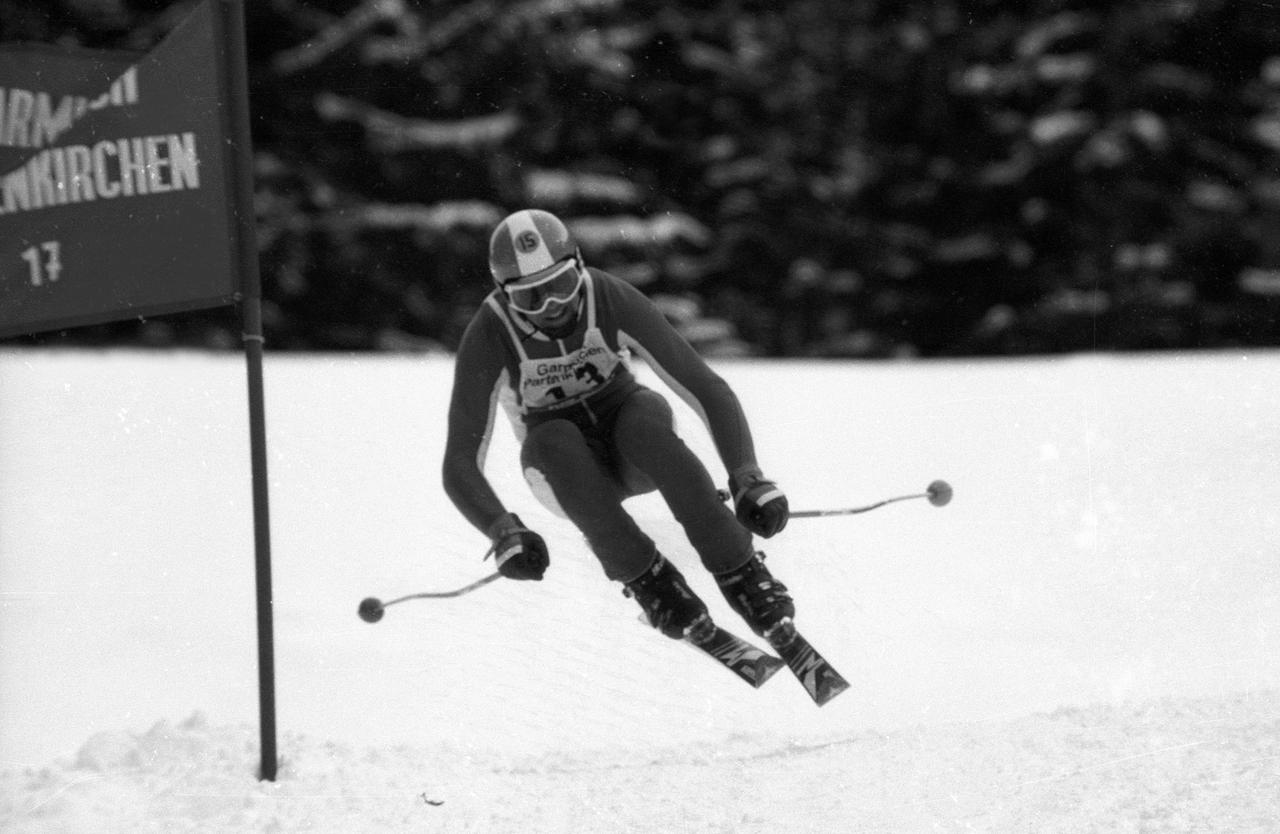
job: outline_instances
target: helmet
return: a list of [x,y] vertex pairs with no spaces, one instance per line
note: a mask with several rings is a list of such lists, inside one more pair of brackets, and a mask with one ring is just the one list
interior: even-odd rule
[[578,256],[578,249],[565,225],[551,213],[536,209],[529,209],[513,213],[501,221],[492,234],[489,246],[489,265],[494,280],[499,286],[515,279],[544,270],[568,258]]

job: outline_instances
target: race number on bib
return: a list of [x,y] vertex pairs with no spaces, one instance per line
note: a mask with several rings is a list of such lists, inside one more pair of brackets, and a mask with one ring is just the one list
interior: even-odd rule
[[546,358],[526,358],[520,364],[520,389],[525,409],[552,408],[560,404],[581,399],[605,384],[613,374],[621,359],[605,342],[599,329],[590,329],[586,335],[582,347],[566,355]]

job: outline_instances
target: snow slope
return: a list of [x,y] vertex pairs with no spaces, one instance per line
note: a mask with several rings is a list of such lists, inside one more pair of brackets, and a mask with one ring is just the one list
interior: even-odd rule
[[[0,831],[772,831],[787,826],[809,831],[1279,831],[1280,571],[1273,553],[1280,513],[1267,498],[1280,470],[1280,354],[1258,353],[899,364],[730,362],[719,365],[751,416],[762,464],[788,491],[794,509],[855,506],[949,479],[957,496],[945,510],[914,500],[853,517],[797,521],[763,548],[797,597],[802,628],[856,686],[821,711],[784,674],[756,693],[699,655],[636,624],[637,609],[607,581],[573,529],[532,502],[514,464],[514,441],[500,427],[488,470],[504,499],[552,543],[552,568],[542,584],[499,582],[460,599],[405,602],[372,627],[354,616],[360,598],[459,588],[486,573],[483,539],[452,510],[438,485],[443,423],[452,366],[448,358],[268,356],[267,372],[281,769],[277,783],[257,783],[253,568],[243,361],[213,354],[0,353]],[[727,625],[734,621],[656,498],[640,498],[631,508]],[[721,478],[702,427],[681,407],[681,429]]]

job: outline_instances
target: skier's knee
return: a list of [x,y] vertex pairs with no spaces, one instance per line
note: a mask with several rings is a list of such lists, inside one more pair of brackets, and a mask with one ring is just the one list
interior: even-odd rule
[[619,416],[614,432],[615,443],[626,453],[630,451],[632,457],[639,452],[651,453],[669,445],[671,441],[677,439],[674,422],[674,414],[669,404],[659,393],[645,389],[633,395]]
[[523,466],[542,469],[548,464],[553,464],[566,458],[567,454],[585,448],[585,440],[579,428],[570,421],[561,419],[553,419],[530,428],[522,446],[521,457]]

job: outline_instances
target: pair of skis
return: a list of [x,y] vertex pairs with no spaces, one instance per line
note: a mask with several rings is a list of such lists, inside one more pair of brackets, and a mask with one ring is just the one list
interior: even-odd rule
[[788,620],[772,631],[767,639],[777,656],[762,649],[717,625],[699,640],[686,636],[685,641],[703,652],[755,688],[759,688],[785,665],[790,669],[815,703],[822,706],[848,688],[849,684],[809,642],[795,630],[794,624]]
[[[821,706],[848,688],[849,684],[807,640],[796,631],[793,623],[788,619],[769,634],[768,640],[777,655],[771,654],[715,624],[700,630],[696,636],[685,637],[685,641],[706,654],[755,688],[759,688],[785,665],[791,670],[817,705]],[[358,614],[365,622],[376,623],[384,617],[386,607],[412,599],[457,597],[466,594],[499,578],[501,574],[495,572],[465,587],[452,591],[413,594],[384,602],[374,597],[364,598],[358,608]],[[642,615],[639,621],[648,624]]]

